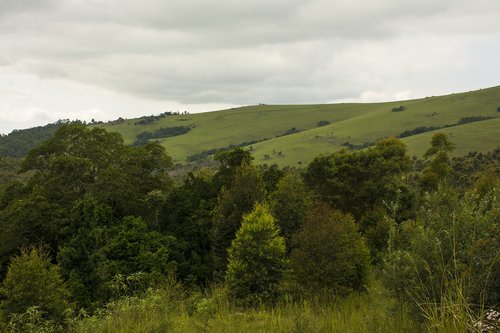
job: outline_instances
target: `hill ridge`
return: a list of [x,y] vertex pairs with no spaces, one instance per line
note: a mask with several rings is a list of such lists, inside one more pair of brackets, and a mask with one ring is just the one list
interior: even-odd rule
[[[372,103],[348,103],[276,105],[260,104],[200,113],[171,113],[127,119],[120,118],[112,122],[89,124],[120,133],[127,144],[137,143],[138,135],[143,138],[143,144],[149,137],[159,141],[177,163],[186,163],[188,159],[204,158],[215,151],[237,146],[244,146],[250,149],[257,163],[276,163],[280,165],[294,165],[306,163],[320,153],[330,153],[343,148],[354,149],[362,148],[383,137],[396,136],[406,132],[411,134],[401,139],[408,144],[410,154],[419,155],[430,140],[430,136],[438,130],[446,132],[455,139],[458,147],[480,151],[490,151],[500,146],[500,136],[496,127],[500,113],[500,85],[473,91],[413,99]],[[480,119],[471,125],[458,123],[462,120]],[[2,153],[2,144],[8,136],[2,136],[0,140],[0,156]],[[468,153],[462,149],[456,149],[455,154]],[[168,137],[159,137],[162,133],[170,133]],[[475,135],[467,134],[471,130]]]

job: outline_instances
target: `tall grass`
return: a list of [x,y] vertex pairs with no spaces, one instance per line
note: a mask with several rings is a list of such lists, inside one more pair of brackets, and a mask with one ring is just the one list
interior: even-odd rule
[[173,285],[149,292],[142,298],[128,297],[112,303],[102,312],[90,317],[85,317],[75,320],[73,324],[73,332],[230,332],[377,332],[418,332],[418,328],[414,323],[406,307],[396,302],[377,281],[373,281],[368,293],[354,294],[344,299],[327,303],[323,301],[294,301],[286,298],[277,306],[252,309],[244,309],[234,306],[229,300],[223,288],[214,288],[205,294],[197,293],[187,294],[177,286]]
[[[482,197],[478,195],[476,190],[467,192],[461,200],[453,199],[446,190],[432,197],[443,211],[437,209],[425,210],[419,225],[413,228],[413,233],[402,250],[394,251],[390,248],[386,264],[386,280],[393,291],[401,297],[409,296],[421,319],[423,329],[428,332],[444,333],[459,332],[500,332],[500,315],[495,307],[495,298],[489,294],[495,292],[495,280],[498,275],[493,270],[500,257],[498,249],[475,247],[476,245],[494,241],[494,233],[498,228],[498,189],[493,187],[491,191]],[[393,230],[391,237],[395,239]]]

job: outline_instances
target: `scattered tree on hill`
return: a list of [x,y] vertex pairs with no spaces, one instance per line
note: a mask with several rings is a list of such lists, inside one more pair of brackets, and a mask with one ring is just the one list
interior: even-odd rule
[[401,106],[394,107],[390,110],[393,112],[400,112],[405,110],[408,108],[404,105],[399,105]]
[[244,305],[253,305],[268,304],[274,302],[279,295],[279,285],[286,268],[285,249],[284,239],[279,235],[280,231],[266,205],[257,204],[251,213],[245,215],[241,225],[229,250],[229,259],[225,281],[231,297],[238,303]]
[[138,134],[134,145],[139,146],[147,144],[149,140],[165,138],[182,135],[190,131],[192,127],[184,126],[175,126],[173,127],[164,127],[157,129],[152,132],[144,131]]

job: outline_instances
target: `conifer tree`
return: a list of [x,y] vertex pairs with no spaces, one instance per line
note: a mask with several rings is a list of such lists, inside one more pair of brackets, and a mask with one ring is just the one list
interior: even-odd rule
[[232,298],[242,305],[255,305],[271,303],[279,296],[279,285],[286,267],[285,255],[286,251],[284,239],[279,234],[279,227],[276,226],[274,218],[266,205],[257,204],[251,213],[244,216],[242,224],[229,250],[229,261],[225,279],[227,287]]

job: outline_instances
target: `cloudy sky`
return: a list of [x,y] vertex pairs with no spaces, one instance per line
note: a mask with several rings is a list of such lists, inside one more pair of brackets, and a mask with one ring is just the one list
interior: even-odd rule
[[13,129],[41,125],[61,119],[104,120],[153,114],[173,110],[199,112],[235,106],[262,103],[318,103],[352,101],[368,102],[419,97],[472,90],[500,84],[500,1],[492,0],[153,0],[0,0],[0,133],[8,133]]

